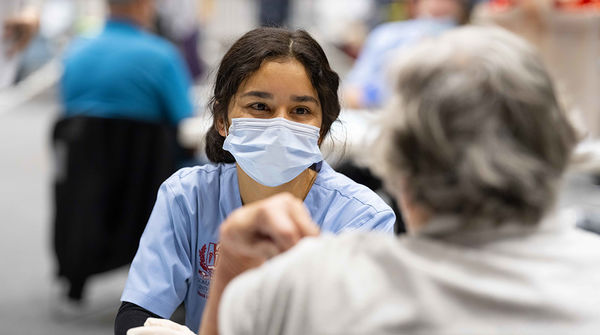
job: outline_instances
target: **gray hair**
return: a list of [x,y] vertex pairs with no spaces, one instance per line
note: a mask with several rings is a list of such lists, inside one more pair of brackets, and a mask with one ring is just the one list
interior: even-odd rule
[[466,223],[483,220],[498,223],[509,221],[530,224],[538,222],[554,201],[558,182],[569,160],[572,149],[576,142],[576,135],[557,100],[551,79],[534,49],[523,40],[499,28],[465,27],[448,32],[436,39],[426,41],[403,54],[395,68],[394,96],[382,123],[382,134],[376,145],[376,168],[393,188],[401,177],[413,200],[435,215],[457,215]]

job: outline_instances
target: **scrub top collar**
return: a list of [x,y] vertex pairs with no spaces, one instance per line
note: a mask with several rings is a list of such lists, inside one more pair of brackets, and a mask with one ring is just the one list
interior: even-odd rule
[[[237,172],[237,168],[235,162],[230,168],[234,170],[231,176],[227,176],[229,175],[223,172],[220,176],[220,185],[232,185],[232,192],[219,192],[219,209],[221,213],[221,217],[225,218],[236,209],[242,207],[241,195],[240,193]],[[227,179],[231,178],[231,181],[227,180]]]
[[[231,185],[234,185],[232,192],[220,192],[219,199],[219,209],[223,217],[227,217],[229,212],[230,213],[242,206],[241,196],[239,187],[236,164],[232,165],[235,170],[231,177],[229,177],[225,174],[221,174],[220,179],[221,185],[227,185],[228,183],[227,178],[231,178]],[[318,173],[316,178],[304,201],[305,204],[314,202],[312,199],[314,196],[315,185],[320,184],[321,181],[329,175],[331,168],[326,162],[320,160],[320,162],[313,164],[310,168],[314,170]],[[325,166],[325,170],[322,171],[323,166]]]
[[[327,168],[321,173],[323,165],[327,167],[329,167],[326,162],[322,161],[319,162],[314,164],[311,167],[309,167],[317,172],[317,176],[312,185],[304,200],[304,203],[313,203],[315,202],[311,199],[314,197],[315,189],[315,185],[317,185],[321,184],[321,180],[327,176],[323,174],[326,174]],[[309,206],[309,211],[311,211],[310,207]],[[311,213],[311,217],[313,214],[315,213]]]

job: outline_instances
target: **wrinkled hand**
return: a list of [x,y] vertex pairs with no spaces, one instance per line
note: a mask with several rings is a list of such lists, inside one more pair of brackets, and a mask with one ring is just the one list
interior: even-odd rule
[[308,211],[300,200],[288,193],[284,193],[243,207],[233,212],[222,224],[220,232],[220,252],[218,270],[223,277],[229,279],[248,269],[258,266],[268,259],[290,249],[303,237],[319,235],[319,229],[312,220]]
[[220,239],[219,256],[214,276],[211,280],[209,296],[203,315],[200,331],[201,335],[218,335],[218,307],[222,293],[229,282],[244,271],[260,265],[266,260],[291,248],[303,237],[318,235],[319,230],[312,220],[308,211],[300,200],[288,193],[283,193],[245,206],[231,213],[221,226],[220,231]]
[[195,333],[185,326],[166,319],[148,318],[145,323],[143,327],[138,327],[127,330],[127,335],[195,335]]
[[36,34],[39,27],[39,19],[37,13],[31,10],[28,10],[19,15],[7,19],[4,23],[2,38],[3,41],[8,41],[9,45],[7,56],[11,57],[17,53],[25,49]]

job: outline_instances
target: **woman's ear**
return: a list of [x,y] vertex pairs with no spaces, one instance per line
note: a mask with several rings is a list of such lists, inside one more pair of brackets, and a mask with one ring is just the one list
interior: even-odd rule
[[216,122],[215,126],[219,134],[224,137],[227,137],[228,130],[225,121],[221,118],[220,118],[216,120]]

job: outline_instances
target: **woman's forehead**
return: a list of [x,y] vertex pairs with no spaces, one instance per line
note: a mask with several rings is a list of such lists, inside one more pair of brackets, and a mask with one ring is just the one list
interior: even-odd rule
[[286,93],[298,95],[312,95],[316,98],[318,95],[303,64],[292,58],[272,60],[263,62],[258,70],[251,75],[242,83],[238,89],[238,95],[250,91],[264,91],[273,94]]

